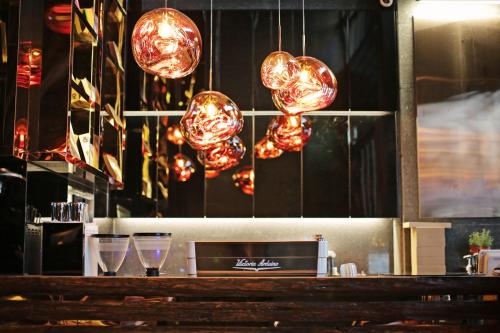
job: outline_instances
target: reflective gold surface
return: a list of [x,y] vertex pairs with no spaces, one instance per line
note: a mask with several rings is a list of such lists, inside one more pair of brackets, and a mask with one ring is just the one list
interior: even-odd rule
[[227,140],[236,135],[242,130],[244,121],[242,114],[237,105],[228,96],[216,91],[204,91],[193,97],[189,103],[187,111],[181,119],[181,130],[189,145],[195,149],[200,150],[207,149]]
[[291,54],[281,51],[276,51],[267,56],[261,66],[261,79],[264,86],[270,89],[284,89],[291,85],[294,82],[299,79],[299,75],[300,67],[297,61]]
[[132,33],[132,49],[134,57],[137,63],[145,72],[165,78],[180,78],[192,73],[198,64],[201,56],[201,38],[200,33],[196,25],[189,17],[174,9],[170,8],[160,8],[144,14],[137,22]]
[[208,169],[223,171],[238,165],[245,153],[246,148],[240,138],[235,136],[228,140],[218,144],[217,145],[206,150],[200,150],[197,155],[198,161]]
[[268,128],[268,137],[275,143],[276,147],[285,151],[300,151],[309,140],[312,132],[312,125],[310,120],[306,117],[298,115],[300,116],[280,116],[273,118]]
[[300,66],[299,77],[290,85],[283,89],[272,91],[273,101],[277,108],[286,114],[293,115],[299,114],[303,112],[317,110],[327,107],[334,101],[338,90],[337,85],[337,81],[331,70],[322,62],[315,58],[306,56],[295,58]]

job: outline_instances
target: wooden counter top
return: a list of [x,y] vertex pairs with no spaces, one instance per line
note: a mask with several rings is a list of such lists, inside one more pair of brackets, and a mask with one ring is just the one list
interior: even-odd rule
[[[115,332],[268,332],[407,332],[500,332],[500,304],[497,299],[500,292],[500,278],[487,277],[427,276],[339,278],[177,278],[98,277],[0,276],[0,321],[5,323],[0,328],[0,332],[95,332],[89,328],[63,326],[61,320],[85,320],[114,321],[115,325],[103,329]],[[116,324],[124,321],[150,321],[149,327],[124,328]],[[50,319],[57,326],[39,326]],[[488,326],[463,326],[469,323],[482,323]],[[446,320],[446,325],[436,325],[438,321]],[[392,322],[398,323],[392,326],[383,325]],[[35,325],[28,320],[40,321]]]
[[388,293],[395,293],[399,296],[413,296],[451,294],[500,294],[500,278],[479,276],[390,276],[346,278],[307,278],[283,277],[247,278],[242,277],[218,278],[157,277],[153,278],[141,277],[84,277],[40,276],[0,276],[0,295],[25,294],[51,294],[80,295],[86,292],[93,295],[108,295],[128,293],[144,296],[155,296],[166,295],[170,296],[249,297],[336,297],[387,296]]

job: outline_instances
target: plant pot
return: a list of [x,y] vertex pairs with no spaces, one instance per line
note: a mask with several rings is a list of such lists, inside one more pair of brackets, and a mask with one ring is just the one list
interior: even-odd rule
[[480,249],[480,247],[476,245],[471,245],[470,244],[469,249],[470,254],[474,254],[479,253]]
[[489,247],[485,246],[481,246],[480,249],[481,250],[489,250],[492,248],[488,246]]

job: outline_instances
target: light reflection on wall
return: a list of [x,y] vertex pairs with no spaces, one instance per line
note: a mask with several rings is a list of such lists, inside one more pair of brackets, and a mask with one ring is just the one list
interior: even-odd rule
[[451,217],[500,216],[500,134],[498,126],[500,122],[500,90],[493,93],[471,93],[454,97],[445,102],[419,105],[418,135],[419,169],[421,215],[428,216]]
[[500,65],[498,58],[500,47],[500,6],[487,6],[489,13],[481,6],[446,4],[438,4],[449,8],[448,16],[436,19],[436,13],[417,11],[415,18],[415,61],[417,120],[420,216],[425,217],[445,218],[462,217],[500,217]]

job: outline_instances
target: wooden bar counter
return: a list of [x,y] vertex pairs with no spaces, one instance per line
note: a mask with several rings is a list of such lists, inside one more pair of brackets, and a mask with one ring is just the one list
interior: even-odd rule
[[500,291],[500,277],[421,276],[340,278],[171,278],[101,277],[2,276],[0,280],[0,332],[500,332],[500,305],[498,298]]

